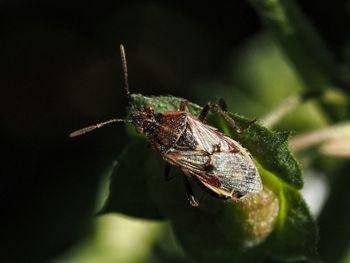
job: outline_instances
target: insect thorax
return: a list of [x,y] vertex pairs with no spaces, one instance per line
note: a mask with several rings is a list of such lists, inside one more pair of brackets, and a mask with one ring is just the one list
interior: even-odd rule
[[183,112],[166,112],[160,113],[155,115],[156,127],[152,127],[152,133],[146,134],[152,144],[156,149],[162,153],[166,152],[175,145],[176,145],[179,140],[186,131],[187,118],[187,114]]

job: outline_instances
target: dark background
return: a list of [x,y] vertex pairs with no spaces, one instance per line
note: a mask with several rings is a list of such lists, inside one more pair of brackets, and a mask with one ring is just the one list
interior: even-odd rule
[[[0,110],[1,166],[0,201],[1,205],[0,248],[1,262],[44,262],[61,254],[90,231],[101,174],[109,163],[114,160],[128,140],[122,124],[106,128],[73,140],[68,138],[69,132],[90,124],[125,115],[127,101],[123,93],[118,45],[122,42],[126,48],[129,67],[130,85],[132,92],[147,94],[170,94],[183,97],[201,104],[207,100],[206,91],[192,88],[198,81],[218,81],[229,84],[227,66],[252,37],[263,30],[258,17],[247,1],[224,1],[192,3],[188,1],[115,1],[110,7],[102,2],[78,5],[62,1],[51,4],[44,4],[39,1],[10,3],[0,2]],[[337,5],[319,1],[298,1],[303,10],[341,61],[341,48],[344,44],[344,30],[349,30],[348,11],[343,7],[347,1],[339,1]]]

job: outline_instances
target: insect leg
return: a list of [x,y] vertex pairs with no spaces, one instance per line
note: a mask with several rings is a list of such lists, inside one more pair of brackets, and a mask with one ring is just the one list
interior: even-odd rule
[[185,111],[186,105],[187,107],[188,101],[187,100],[183,100],[180,102],[179,111]]
[[218,104],[222,110],[223,109],[225,111],[227,111],[227,105],[226,101],[222,98],[220,98],[218,102]]
[[243,131],[247,129],[257,121],[258,120],[254,119],[250,121],[249,121],[247,125],[242,128],[241,127],[241,131]]
[[203,107],[198,118],[201,122],[205,122],[204,121],[206,118],[208,114],[210,109],[209,104],[209,103]]
[[207,116],[208,112],[211,111],[215,112],[219,114],[224,117],[226,121],[230,124],[232,128],[236,130],[237,132],[241,132],[242,131],[240,127],[237,126],[235,122],[228,114],[228,113],[221,109],[221,107],[217,104],[212,102],[208,102],[207,105],[204,106],[198,118],[199,120],[203,122]]
[[183,175],[184,183],[186,191],[187,198],[189,202],[192,207],[198,207],[199,205],[194,196],[194,194],[191,186],[186,174]]
[[169,181],[174,177],[170,177],[170,175],[171,165],[169,163],[165,163],[164,177],[166,181]]
[[170,172],[170,168],[171,168],[169,163],[166,163],[165,165],[164,176],[167,181],[169,178]]

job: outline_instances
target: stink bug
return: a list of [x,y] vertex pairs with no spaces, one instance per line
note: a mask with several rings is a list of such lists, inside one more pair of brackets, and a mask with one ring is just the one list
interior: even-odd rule
[[[166,163],[165,176],[169,177],[170,165],[174,165],[181,169],[184,174],[184,180],[189,202],[193,206],[199,206],[195,198],[189,180],[191,176],[207,191],[216,197],[224,199],[238,200],[250,193],[254,192],[258,192],[262,190],[262,184],[260,176],[249,152],[236,141],[222,133],[215,128],[204,123],[209,110],[215,112],[223,116],[230,125],[239,132],[242,132],[236,125],[233,119],[223,110],[217,104],[210,102],[202,109],[198,117],[192,115],[185,111],[187,100],[182,100],[177,111],[156,112],[151,105],[145,105],[131,113],[131,120],[119,119],[114,119],[78,130],[70,134],[70,137],[74,137],[115,122],[129,122],[134,125],[138,133],[144,134],[154,149],[161,154]],[[128,98],[132,98],[129,91],[127,66],[124,48],[121,44],[120,49],[125,90]]]

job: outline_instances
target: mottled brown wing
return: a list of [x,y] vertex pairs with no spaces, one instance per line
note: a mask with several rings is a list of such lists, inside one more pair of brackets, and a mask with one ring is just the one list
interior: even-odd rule
[[184,172],[196,177],[210,190],[219,195],[231,198],[233,194],[239,196],[243,196],[249,193],[261,191],[262,187],[260,176],[253,162],[240,153],[224,152],[218,152],[208,155],[207,153],[198,151],[169,151],[164,157],[170,163],[181,168]]
[[217,130],[217,129],[202,122],[192,116],[188,116],[187,121],[189,127],[190,127],[192,135],[193,135],[198,143],[198,149],[203,150],[211,153],[217,149],[217,145],[223,151],[239,151],[242,147],[235,141],[229,137],[222,133]]
[[249,193],[262,190],[262,184],[260,176],[249,152],[237,142],[216,130],[215,128],[205,124],[192,117],[188,117],[188,127],[186,132],[191,134],[192,140],[195,140],[196,148],[192,147],[187,149],[183,147],[179,148],[176,144],[164,155],[165,160],[180,168],[185,172],[195,177],[210,190],[219,195],[236,199],[239,196],[243,196]]

